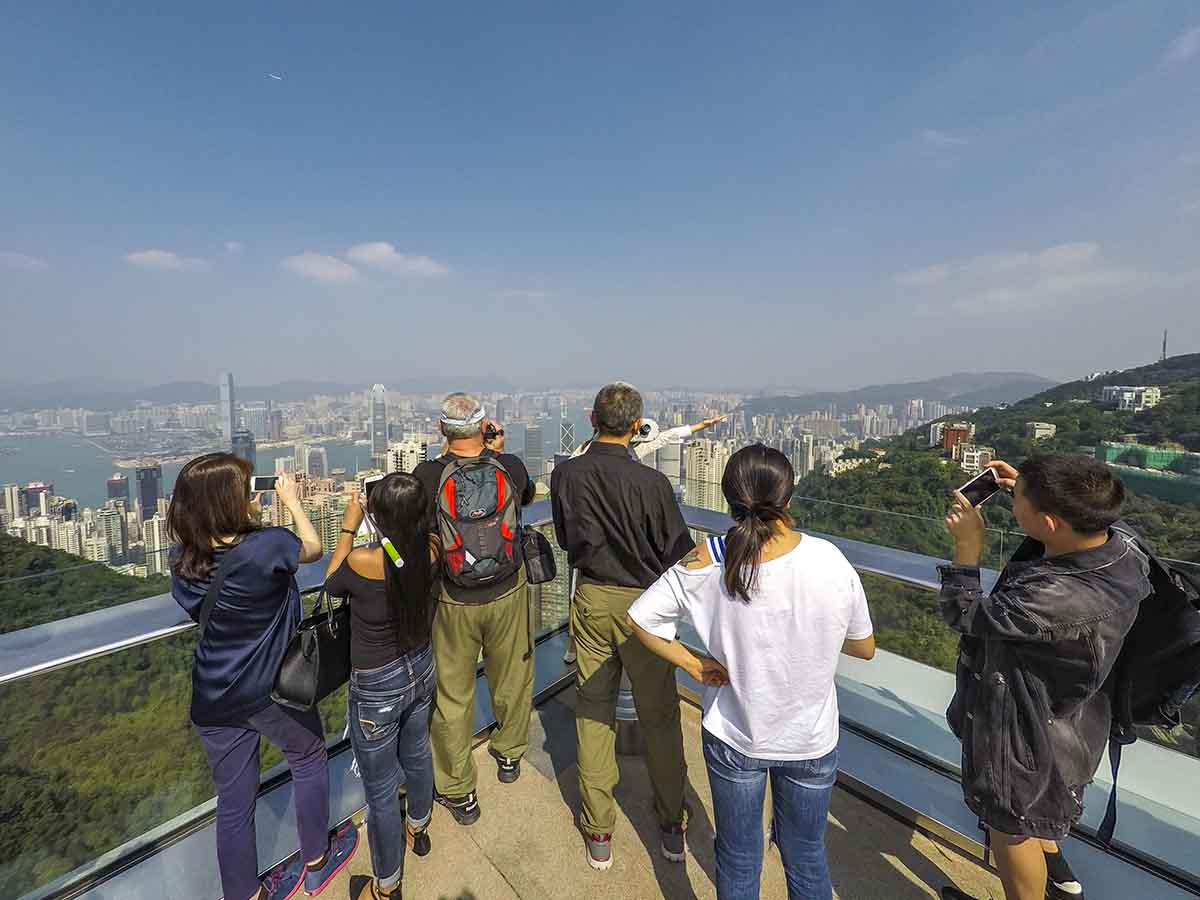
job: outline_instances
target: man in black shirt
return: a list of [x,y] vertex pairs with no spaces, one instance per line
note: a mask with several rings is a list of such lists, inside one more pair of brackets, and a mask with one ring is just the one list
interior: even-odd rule
[[[444,578],[441,598],[433,627],[432,642],[438,675],[434,711],[430,730],[437,801],[448,808],[460,824],[469,825],[478,820],[480,811],[476,795],[477,772],[471,752],[474,717],[475,677],[481,651],[498,725],[490,737],[490,752],[497,762],[499,780],[508,784],[519,778],[521,757],[527,751],[534,671],[528,589],[517,543],[517,571],[495,583],[479,587],[464,587]],[[419,464],[414,471],[436,508],[444,468],[452,461],[492,457],[505,469],[514,498],[521,507],[533,501],[535,487],[519,457],[487,448],[490,423],[479,400],[463,393],[450,394],[442,404],[441,430],[448,442],[445,455]]]
[[662,832],[662,853],[669,861],[684,861],[685,793],[686,774],[674,667],[650,652],[631,633],[626,614],[633,601],[667,569],[686,555],[694,546],[666,476],[636,461],[628,447],[642,425],[642,397],[632,386],[616,382],[600,389],[591,416],[597,435],[586,452],[555,467],[550,485],[556,537],[581,577],[571,611],[578,657],[576,710],[579,778],[582,801],[581,823],[589,866],[603,871],[611,866],[611,833],[616,821],[613,789],[619,777],[615,754],[615,704],[623,669],[628,672],[646,745],[646,760],[655,795],[655,805]]

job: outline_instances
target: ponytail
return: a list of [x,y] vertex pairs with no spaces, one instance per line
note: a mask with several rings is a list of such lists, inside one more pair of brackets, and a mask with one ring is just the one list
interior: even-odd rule
[[738,450],[730,459],[722,479],[722,491],[729,505],[735,524],[727,533],[723,577],[724,587],[729,596],[750,603],[750,595],[756,584],[761,554],[775,533],[776,523],[793,524],[788,510],[794,480],[792,465],[780,451],[757,444]]

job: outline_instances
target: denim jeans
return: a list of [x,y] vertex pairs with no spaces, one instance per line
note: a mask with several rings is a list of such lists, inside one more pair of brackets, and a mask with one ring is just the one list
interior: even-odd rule
[[[431,646],[427,645],[377,669],[352,671],[349,689],[349,716],[351,743],[362,777],[369,811],[367,821],[373,871],[382,888],[390,888],[402,879],[406,846],[405,817],[416,830],[426,825],[431,818],[433,798],[433,766],[429,732],[431,702],[436,682],[436,673]],[[402,806],[398,795],[401,785],[406,787],[406,802]]]
[[282,750],[291,770],[300,843],[306,862],[320,858],[328,849],[329,821],[329,786],[326,749],[321,721],[316,711],[299,712],[274,705],[243,720],[219,726],[194,726],[204,747],[217,791],[217,853],[224,897],[241,900],[255,896],[259,889],[258,862],[254,813],[259,785],[260,759],[260,735]]
[[837,749],[818,759],[798,761],[777,761],[749,758],[704,730],[703,749],[713,797],[716,838],[717,897],[721,900],[758,900],[764,851],[763,810],[766,781],[770,777],[773,803],[772,841],[779,847],[784,866],[789,900],[832,900],[832,887],[827,863],[824,838],[832,788],[836,780]]

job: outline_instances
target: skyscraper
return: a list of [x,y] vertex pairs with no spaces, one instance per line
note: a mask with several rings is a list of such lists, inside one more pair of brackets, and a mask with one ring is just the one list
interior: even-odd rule
[[219,416],[222,436],[227,442],[231,442],[237,421],[236,414],[236,404],[233,375],[228,372],[220,374],[219,380],[220,402]]
[[686,499],[689,504],[716,511],[724,512],[728,509],[721,490],[720,483],[731,454],[728,447],[724,443],[706,439],[701,439],[689,443],[686,448]]
[[560,421],[560,430],[559,453],[569,455],[573,452],[576,446],[576,439],[574,423],[565,418]]
[[270,409],[269,420],[269,431],[268,438],[270,441],[277,442],[283,440],[283,415],[282,410],[276,409]]
[[4,484],[3,489],[2,506],[0,510],[4,513],[6,521],[11,522],[16,519],[22,517],[23,513],[21,506],[21,492],[18,484]]
[[683,454],[683,445],[678,443],[668,443],[658,449],[655,460],[657,469],[668,478],[673,488],[679,488],[681,483]]
[[526,428],[525,443],[525,461],[530,477],[536,479],[544,474],[544,446],[541,425],[531,425]]
[[231,444],[233,454],[245,460],[250,464],[252,472],[256,470],[256,443],[254,434],[244,426],[244,420],[242,426],[234,432]]
[[135,474],[140,515],[140,521],[145,522],[157,514],[158,501],[162,494],[162,467],[156,462],[151,464],[136,467]]
[[371,445],[372,466],[383,468],[387,465],[388,435],[386,389],[382,384],[376,384],[371,387],[368,399],[368,420]]
[[256,441],[266,441],[270,439],[270,418],[272,411],[269,401],[265,406],[244,407],[242,411],[242,420],[245,426],[253,435]]
[[156,514],[143,525],[143,537],[145,549],[145,562],[148,575],[167,574],[169,570],[168,559],[169,543],[167,537],[165,520]]
[[310,479],[327,478],[330,470],[326,447],[308,447],[305,471],[306,476]]
[[419,439],[412,438],[390,444],[386,471],[390,473],[395,472],[412,473],[419,463],[427,459],[429,443],[427,436]]
[[127,511],[130,507],[130,494],[129,481],[126,475],[118,473],[114,473],[113,477],[107,480],[107,496],[108,500],[123,500]]
[[96,529],[98,537],[102,537],[109,548],[109,561],[123,564],[127,559],[128,549],[128,541],[126,525],[122,508],[114,501],[98,511],[96,517]]

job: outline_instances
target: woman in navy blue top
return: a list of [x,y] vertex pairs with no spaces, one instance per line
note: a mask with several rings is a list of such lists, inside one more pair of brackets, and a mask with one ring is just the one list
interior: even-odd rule
[[[321,723],[316,710],[299,712],[279,706],[270,699],[276,675],[303,611],[295,575],[301,562],[313,562],[322,556],[321,542],[300,504],[295,483],[285,475],[278,477],[275,493],[294,518],[296,534],[283,528],[262,528],[258,497],[250,494],[251,465],[230,453],[213,453],[191,460],[179,473],[168,512],[167,526],[173,542],[171,562],[173,598],[197,621],[207,592],[218,574],[224,578],[206,629],[197,641],[192,677],[191,719],[206,752],[217,790],[217,854],[225,900],[287,900],[304,887],[309,894],[319,893],[349,860],[358,844],[357,830],[350,825],[330,839],[327,755]],[[302,856],[277,867],[259,882],[254,813],[259,781],[260,735],[280,747],[292,771]]]

